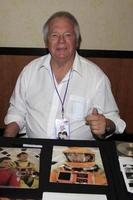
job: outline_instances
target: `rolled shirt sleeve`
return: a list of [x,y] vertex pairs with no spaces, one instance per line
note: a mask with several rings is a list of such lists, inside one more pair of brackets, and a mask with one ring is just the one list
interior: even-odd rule
[[20,74],[16,83],[14,90],[10,99],[10,106],[6,115],[4,121],[6,125],[12,122],[16,122],[18,125],[20,129],[20,131],[24,128],[25,124],[25,120],[26,108],[25,104],[26,90],[26,85],[24,71],[25,73],[25,67]]
[[126,125],[126,123],[120,118],[119,111],[118,107],[116,103],[113,95],[111,90],[111,86],[110,82],[108,78],[104,73],[96,88],[96,94],[94,100],[94,107],[96,107],[98,109],[99,113],[103,114],[105,117],[113,121],[116,127],[115,133],[123,133],[125,129]]

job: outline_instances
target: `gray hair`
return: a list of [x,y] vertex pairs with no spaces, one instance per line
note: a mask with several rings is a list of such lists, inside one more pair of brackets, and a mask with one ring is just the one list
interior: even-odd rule
[[48,39],[49,25],[52,20],[58,17],[63,17],[68,19],[71,20],[72,24],[73,22],[74,28],[74,29],[76,37],[77,42],[78,46],[77,44],[78,48],[79,48],[81,41],[81,37],[79,24],[75,17],[70,13],[65,11],[61,11],[54,13],[46,22],[43,27],[43,36],[45,44],[47,45]]

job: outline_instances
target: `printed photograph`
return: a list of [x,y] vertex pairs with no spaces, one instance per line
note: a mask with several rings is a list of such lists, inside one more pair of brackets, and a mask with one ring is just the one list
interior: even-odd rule
[[50,182],[58,183],[79,184],[102,185],[107,185],[107,180],[102,160],[99,149],[98,147],[78,147],[58,146],[53,146],[52,158],[51,165],[50,178]]
[[33,148],[20,148],[4,147],[0,147],[0,188],[15,188],[34,189],[39,188],[39,178],[40,160],[40,155],[41,149]]
[[133,143],[131,142],[116,141],[115,144],[116,142],[116,148],[119,162],[120,168],[121,171],[123,176],[126,187],[128,191],[128,192],[133,193]]
[[133,143],[131,142],[116,141],[116,143],[115,141],[118,156],[122,156],[133,157]]
[[133,193],[133,166],[132,162],[133,164],[132,157],[129,161],[129,156],[128,159],[124,158],[126,159],[120,158],[119,157],[121,168],[121,170],[125,181],[126,187],[127,185],[127,190],[132,193]]

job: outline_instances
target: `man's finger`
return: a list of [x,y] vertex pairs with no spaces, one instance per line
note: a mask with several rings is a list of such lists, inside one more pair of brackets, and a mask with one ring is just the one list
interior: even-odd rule
[[98,111],[97,108],[93,108],[92,113],[92,115],[98,115]]

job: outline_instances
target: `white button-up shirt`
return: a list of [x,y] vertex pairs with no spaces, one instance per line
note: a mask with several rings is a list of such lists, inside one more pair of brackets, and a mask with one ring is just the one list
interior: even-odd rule
[[[17,81],[16,86],[10,99],[10,106],[8,110],[7,114],[5,118],[5,124],[15,121],[19,126],[21,130],[25,129],[28,137],[35,138],[55,138],[55,119],[61,119],[61,103],[54,86],[50,65],[51,55],[49,54],[36,59],[28,64],[21,72]],[[120,118],[118,108],[116,104],[110,88],[110,83],[107,77],[98,66],[86,59],[80,56],[76,53],[75,59],[72,67],[72,71],[66,97],[64,104],[64,117],[70,120],[70,139],[83,140],[89,140],[93,139],[89,126],[85,124],[85,117],[89,114],[91,114],[93,107],[97,108],[99,112],[105,115],[105,117],[110,119],[116,124],[116,133],[122,133],[125,128],[125,122]],[[61,98],[63,98],[69,76],[69,71],[61,82],[56,85]]]

